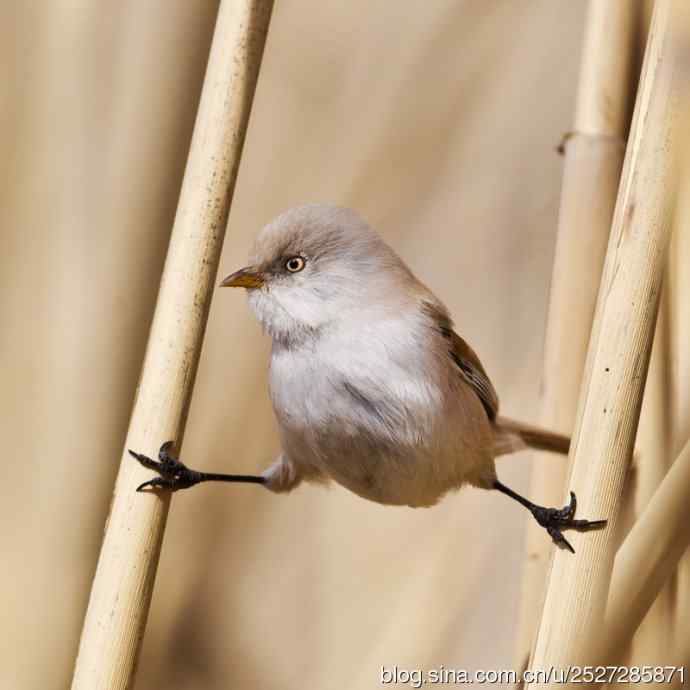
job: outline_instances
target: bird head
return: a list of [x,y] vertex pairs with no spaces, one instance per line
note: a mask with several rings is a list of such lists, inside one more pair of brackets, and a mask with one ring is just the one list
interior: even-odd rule
[[395,253],[367,223],[352,210],[326,204],[311,204],[292,209],[279,216],[261,230],[256,240],[249,264],[222,280],[221,287],[242,287],[247,289],[250,306],[261,324],[273,339],[287,345],[294,344],[354,318],[362,318],[365,310],[385,306],[411,278],[411,273]]

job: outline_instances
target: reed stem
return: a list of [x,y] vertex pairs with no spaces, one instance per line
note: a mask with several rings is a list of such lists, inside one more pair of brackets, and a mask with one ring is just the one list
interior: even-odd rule
[[[635,86],[633,75],[637,32],[641,11],[640,0],[591,0],[586,21],[574,130],[563,139],[564,167],[556,245],[546,330],[540,419],[542,427],[567,434],[573,429],[596,301],[621,172]],[[524,666],[533,643],[542,606],[552,546],[539,525],[530,520],[527,535],[527,558],[524,564],[520,620],[516,648],[517,666]],[[557,505],[565,490],[567,462],[538,454],[533,464],[532,486],[529,495],[543,505]]]
[[144,632],[170,499],[169,495],[135,493],[136,486],[151,475],[125,452],[129,447],[154,456],[162,442],[173,439],[180,448],[223,239],[273,4],[272,0],[223,0],[220,6],[192,141],[142,372],[118,474],[112,504],[82,632],[72,686],[73,690],[118,690],[132,687],[135,667]]
[[[655,6],[611,232],[589,348],[575,434],[571,448],[572,466],[571,486],[579,498],[579,515],[590,519],[607,518],[610,526],[597,532],[571,535],[576,555],[560,551],[555,554],[531,667],[541,669],[588,662],[582,657],[587,639],[601,628],[614,555],[613,542],[625,477],[633,449],[656,320],[674,199],[676,126],[678,112],[673,100],[682,76],[673,47],[672,27],[685,20],[684,0],[658,0]],[[532,683],[529,687],[546,687],[541,683]]]

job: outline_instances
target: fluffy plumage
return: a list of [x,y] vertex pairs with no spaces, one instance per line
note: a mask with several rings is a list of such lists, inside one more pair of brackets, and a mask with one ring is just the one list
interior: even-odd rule
[[557,545],[575,551],[562,532],[566,529],[586,530],[603,528],[607,521],[575,519],[576,494],[564,509],[545,508],[516,493],[496,478],[494,457],[528,446],[563,453],[568,452],[568,438],[499,417],[497,395],[476,353],[455,331],[447,309],[416,277],[384,240],[351,210],[327,205],[307,205],[286,212],[263,229],[257,239],[251,264],[227,277],[220,286],[247,288],[251,307],[273,341],[270,372],[270,389],[284,452],[262,476],[211,473],[192,470],[171,454],[172,440],[161,445],[158,461],[130,449],[131,456],[160,475],[139,485],[138,489],[185,489],[207,481],[256,483],[276,492],[288,492],[302,481],[336,481],[360,496],[386,505],[431,506],[449,491],[468,483],[503,493],[528,509]]
[[[447,309],[366,222],[350,209],[318,204],[295,208],[278,217],[259,233],[248,270],[261,278],[261,286],[247,290],[250,306],[273,341],[270,371],[271,396],[280,431],[283,453],[264,475],[271,490],[288,491],[303,480],[320,481],[332,479],[361,496],[385,504],[430,506],[446,493],[467,483],[491,489],[495,481],[494,457],[526,446],[519,424],[504,425],[498,417],[498,398],[475,352],[454,331]],[[305,266],[297,272],[288,271],[287,261],[300,256]]]

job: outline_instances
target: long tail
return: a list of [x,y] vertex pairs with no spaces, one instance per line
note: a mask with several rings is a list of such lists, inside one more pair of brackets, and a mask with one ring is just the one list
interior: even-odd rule
[[570,445],[570,437],[551,432],[510,419],[499,417],[494,421],[501,440],[498,444],[498,454],[503,453],[513,452],[526,446],[535,449],[564,454],[568,454]]

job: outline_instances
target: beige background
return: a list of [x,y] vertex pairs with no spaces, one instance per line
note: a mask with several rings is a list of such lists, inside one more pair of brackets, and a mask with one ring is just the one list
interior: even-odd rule
[[[22,689],[67,687],[157,290],[217,7],[211,0],[143,0],[115,3],[79,0],[16,3],[0,3],[1,168],[0,201],[0,419],[5,461],[0,493],[4,564],[0,577],[5,634],[0,643],[0,687]],[[544,323],[562,167],[554,148],[571,123],[585,3],[568,0],[439,0],[419,2],[279,0],[274,15],[220,268],[222,275],[243,264],[255,232],[278,212],[301,202],[323,200],[360,209],[452,310],[460,332],[476,347],[500,394],[505,414],[536,420]],[[303,487],[291,496],[272,496],[255,486],[206,486],[174,497],[139,673],[139,688],[376,688],[381,667],[512,668],[527,514],[501,496],[468,489],[430,510],[379,507],[340,490]],[[255,473],[272,460],[278,446],[265,384],[269,342],[252,319],[240,292],[215,295],[183,450],[185,461],[202,469]],[[500,477],[518,490],[528,488],[528,457],[501,460]]]

